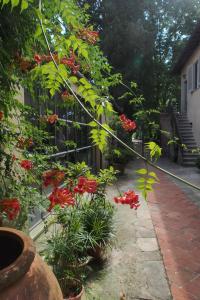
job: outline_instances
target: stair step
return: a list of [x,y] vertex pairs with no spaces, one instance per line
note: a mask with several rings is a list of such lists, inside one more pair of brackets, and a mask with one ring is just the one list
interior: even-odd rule
[[193,137],[193,132],[191,131],[192,132],[188,131],[189,132],[185,131],[181,131],[181,134],[186,135],[190,135],[191,136],[192,135]]
[[192,167],[196,166],[196,162],[182,162],[182,165],[186,167]]
[[182,129],[179,128],[179,130],[181,133],[192,134],[193,136],[193,131],[190,129],[184,129],[186,128]]
[[181,134],[181,138],[187,139],[191,140],[189,139],[194,139],[194,136],[189,135],[185,134]]
[[198,158],[200,155],[196,153],[187,152],[183,152],[183,157],[189,157],[194,158]]
[[192,125],[189,121],[183,120],[178,120],[178,126],[182,125],[184,126],[188,125],[186,126],[192,126]]
[[197,148],[196,145],[187,144],[186,147],[189,149],[196,149]]
[[184,126],[185,127],[181,126],[183,127],[179,126],[178,125],[178,129],[181,130],[188,130],[192,131],[193,127],[192,129],[192,126],[186,126],[188,127]]

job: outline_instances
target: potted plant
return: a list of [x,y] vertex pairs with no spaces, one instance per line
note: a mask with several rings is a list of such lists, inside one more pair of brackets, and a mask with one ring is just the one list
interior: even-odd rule
[[85,267],[88,262],[88,257],[86,249],[84,238],[84,230],[81,219],[80,212],[76,207],[67,207],[62,209],[58,206],[53,209],[57,218],[58,226],[58,230],[50,236],[47,240],[47,245],[45,253],[45,258],[47,262],[51,265],[60,285],[65,299],[81,299],[83,292],[83,283],[85,271]]
[[20,231],[13,229],[4,227],[0,227],[0,255],[1,259],[0,264],[0,299],[14,299],[15,297],[21,300],[25,300],[29,299],[54,300],[62,300],[62,293],[58,283],[52,271],[45,263],[36,252],[36,249],[31,239]]
[[126,149],[122,149],[122,148],[118,146],[118,148],[109,147],[109,148],[106,152],[105,157],[108,162],[109,165],[113,166],[115,170],[118,170],[120,175],[122,175],[124,174],[125,166],[132,156],[130,154]]
[[83,213],[83,220],[84,228],[86,232],[86,236],[87,248],[88,254],[97,260],[101,260],[105,251],[109,246],[111,247],[113,243],[113,239],[115,238],[114,231],[113,221],[114,209],[113,205],[111,203],[101,196],[100,198],[96,197],[94,201],[86,206]]

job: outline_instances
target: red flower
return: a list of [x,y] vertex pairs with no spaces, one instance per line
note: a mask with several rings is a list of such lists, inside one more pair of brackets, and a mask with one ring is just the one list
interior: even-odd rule
[[46,171],[42,176],[43,181],[43,185],[46,187],[50,185],[55,186],[53,187],[57,187],[63,180],[65,176],[65,173],[63,171],[55,170],[49,170],[51,171]]
[[48,211],[51,211],[54,206],[56,205],[60,205],[61,207],[70,206],[74,206],[75,202],[75,201],[71,192],[66,188],[55,188],[49,197],[49,199],[51,203],[49,207]]
[[0,112],[0,121],[3,119],[4,115],[4,114],[1,110]]
[[131,210],[132,209],[134,208],[135,210],[140,206],[139,201],[139,196],[135,194],[135,192],[130,190],[126,192],[125,192],[123,196],[119,197],[115,197],[114,199],[115,203],[119,204],[119,203],[124,205],[125,204],[130,205]]
[[70,51],[70,56],[69,58],[65,57],[62,58],[60,62],[62,64],[66,65],[71,69],[73,74],[75,74],[79,71],[80,67],[80,65],[76,65],[76,61],[75,63],[76,58],[74,52],[72,51]]
[[74,191],[76,193],[82,194],[86,192],[89,193],[95,193],[97,190],[97,184],[96,180],[91,180],[84,177],[79,177],[77,186],[75,186]]
[[18,140],[17,147],[21,149],[24,149],[26,147],[31,147],[33,144],[33,139],[31,138],[26,139],[22,137],[19,137]]
[[56,114],[54,114],[47,117],[47,119],[48,123],[52,124],[56,123],[58,119],[58,115]]
[[80,69],[80,65],[75,65],[77,66],[74,65],[72,69],[72,72],[75,76]]
[[46,62],[50,62],[52,59],[50,55],[42,55],[41,58],[42,61]]
[[16,155],[12,155],[12,159],[13,161],[17,160],[17,159]]
[[16,198],[12,198],[14,199],[4,199],[0,201],[0,210],[5,213],[6,213],[9,220],[14,220],[18,214],[20,210],[20,204],[18,199]]
[[61,94],[61,98],[65,101],[66,100],[70,97],[70,93],[66,90]]
[[137,125],[136,125],[135,121],[133,121],[129,119],[123,114],[120,116],[121,124],[122,122],[122,126],[124,129],[125,130],[129,132],[130,132],[136,129]]
[[20,162],[20,166],[26,170],[31,170],[33,167],[33,163],[29,160],[23,160]]
[[89,42],[89,43],[93,45],[98,41],[99,37],[99,32],[95,31],[92,31],[86,28],[84,30],[83,28],[80,32],[80,37],[85,40]]
[[39,54],[35,54],[34,56],[34,60],[38,65],[41,64],[42,60],[41,56]]
[[21,58],[19,64],[19,66],[22,72],[30,71],[30,70],[34,68],[33,64],[29,61],[25,59]]

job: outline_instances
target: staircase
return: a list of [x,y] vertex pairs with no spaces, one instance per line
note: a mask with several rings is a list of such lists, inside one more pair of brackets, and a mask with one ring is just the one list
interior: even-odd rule
[[200,157],[200,155],[197,153],[192,153],[192,149],[193,150],[198,148],[194,137],[193,134],[192,127],[192,123],[190,123],[187,117],[187,114],[176,114],[176,120],[179,136],[182,144],[186,145],[187,149],[182,151],[182,164],[186,166],[194,166],[196,163],[197,158]]

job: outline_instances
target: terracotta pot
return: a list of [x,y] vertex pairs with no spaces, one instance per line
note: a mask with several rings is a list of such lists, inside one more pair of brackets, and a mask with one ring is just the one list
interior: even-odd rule
[[62,292],[56,279],[52,271],[36,252],[36,250],[32,240],[22,232],[14,229],[4,227],[0,227],[0,293],[0,300],[7,300],[63,300]]
[[125,164],[121,163],[113,163],[113,166],[115,170],[119,171],[119,175],[123,175],[125,170]]
[[77,296],[73,297],[66,298],[63,300],[81,300],[82,297],[84,292],[84,288],[82,285],[82,290],[81,291]]
[[[62,288],[64,297],[64,300],[80,300],[82,297],[84,292],[84,288],[79,280],[73,280],[73,281],[63,278],[59,280],[61,288]],[[74,296],[66,296],[67,293],[71,292],[76,289],[78,288],[79,286],[81,290],[78,295]],[[66,289],[67,287],[67,291]]]

